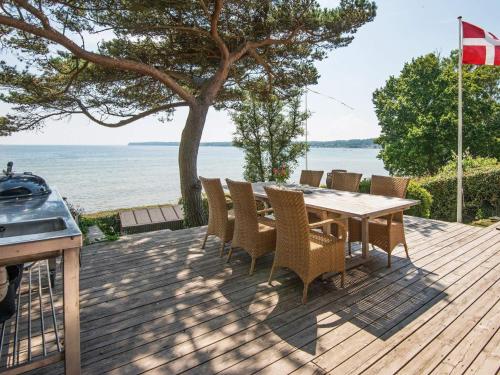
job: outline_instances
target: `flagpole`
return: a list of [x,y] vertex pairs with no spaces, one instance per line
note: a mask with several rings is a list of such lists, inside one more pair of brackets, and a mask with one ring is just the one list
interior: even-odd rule
[[463,128],[462,119],[462,57],[463,51],[462,30],[462,16],[458,17],[459,33],[459,45],[458,68],[458,132],[457,167],[457,222],[462,222],[463,189],[462,186],[463,175],[462,162],[462,126]]
[[306,113],[305,124],[305,141],[306,145],[305,162],[305,169],[308,170],[308,132],[307,113],[308,109],[307,92],[308,90],[306,86],[305,95],[305,109]]

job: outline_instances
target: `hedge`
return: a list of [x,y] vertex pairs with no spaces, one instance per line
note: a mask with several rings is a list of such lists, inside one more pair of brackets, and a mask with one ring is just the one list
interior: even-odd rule
[[[499,199],[500,195],[500,163],[496,165],[481,167],[466,171],[463,178],[464,201],[463,218],[464,223],[492,216],[498,216],[500,211]],[[456,200],[457,186],[456,175],[452,174],[440,174],[436,176],[421,178],[417,182],[428,191],[429,191],[433,198],[431,210],[431,217],[435,219],[450,221],[456,221]]]
[[[431,209],[433,198],[431,194],[427,190],[417,183],[411,180],[408,188],[406,198],[411,199],[419,200],[420,204],[409,209],[405,211],[405,214],[427,218],[431,217]],[[370,191],[371,179],[365,179],[360,182],[359,191],[362,193],[369,193]]]

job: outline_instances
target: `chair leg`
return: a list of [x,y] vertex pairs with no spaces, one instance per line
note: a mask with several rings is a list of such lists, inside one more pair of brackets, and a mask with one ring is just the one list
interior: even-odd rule
[[391,266],[391,254],[392,253],[388,252],[388,266],[386,267],[390,268]]
[[203,243],[202,244],[201,249],[204,249],[207,241],[208,235],[208,230],[204,237]]
[[404,245],[404,247],[407,258],[409,258],[408,246],[407,246],[406,242],[402,245]]
[[308,283],[304,283],[304,286],[302,299],[302,303],[305,304],[307,303],[307,299],[308,289],[309,284]]
[[352,256],[351,247],[351,242],[348,242],[348,250],[349,256]]
[[276,268],[276,264],[277,263],[273,262],[269,277],[268,282],[269,285],[273,285],[270,283],[272,282],[272,278]]
[[219,254],[220,258],[221,256],[222,258],[223,254],[225,247],[225,242],[223,241],[222,240]]
[[255,266],[256,258],[254,257],[252,257],[251,265],[249,273],[250,277],[253,274]]
[[231,245],[229,250],[226,262],[229,263],[231,259],[233,251],[233,246]]

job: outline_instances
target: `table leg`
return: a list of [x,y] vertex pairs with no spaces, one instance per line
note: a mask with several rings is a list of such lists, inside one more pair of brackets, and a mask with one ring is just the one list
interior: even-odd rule
[[369,252],[368,254],[369,248],[369,222],[368,218],[363,218],[361,223],[362,229],[362,257],[366,259],[369,257]]
[[77,248],[63,250],[64,264],[63,283],[64,293],[64,341],[65,363],[65,372],[67,375],[80,374],[80,333],[79,288],[79,255],[80,249]]
[[[327,224],[323,226],[323,233],[329,235],[331,234],[331,224]],[[328,212],[326,211],[322,211],[321,214],[321,218],[322,220],[326,220],[330,217],[328,217]]]

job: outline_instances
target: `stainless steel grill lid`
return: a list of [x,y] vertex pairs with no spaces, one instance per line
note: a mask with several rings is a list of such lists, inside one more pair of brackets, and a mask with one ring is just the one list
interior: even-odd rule
[[0,200],[42,197],[51,193],[51,191],[44,179],[29,172],[17,173],[12,172],[13,163],[9,162],[7,166],[7,170],[4,170],[3,176],[0,176]]

